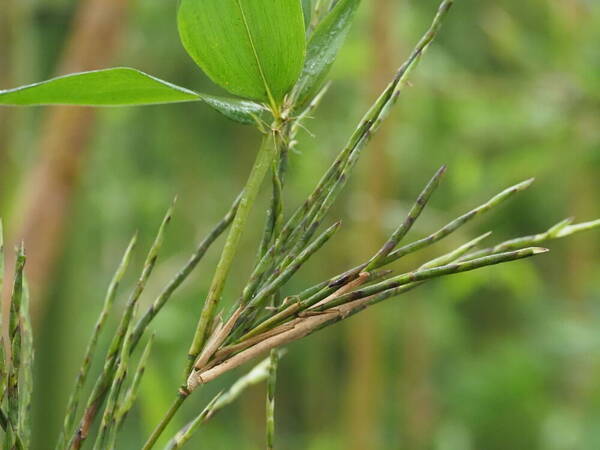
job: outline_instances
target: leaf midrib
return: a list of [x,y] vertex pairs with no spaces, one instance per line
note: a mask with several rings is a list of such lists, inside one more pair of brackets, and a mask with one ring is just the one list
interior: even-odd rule
[[236,3],[240,11],[245,30],[256,62],[259,73],[264,85],[269,102],[274,110],[277,110],[277,105],[270,89],[262,66],[260,61],[251,31],[249,25],[247,21],[245,12],[240,0],[235,0]]

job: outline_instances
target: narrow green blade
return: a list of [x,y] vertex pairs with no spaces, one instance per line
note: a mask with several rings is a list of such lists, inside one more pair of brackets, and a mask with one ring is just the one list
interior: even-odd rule
[[295,90],[295,94],[297,101],[297,108],[306,104],[323,84],[328,73],[336,58],[339,51],[345,40],[357,9],[360,4],[361,0],[340,0],[333,9],[316,28],[308,43],[306,59],[303,70]]
[[231,119],[245,124],[254,123],[256,117],[265,109],[260,105],[249,101],[212,96],[198,93],[172,84],[132,68],[113,68],[72,74],[9,90],[0,90],[0,105],[26,106],[59,104],[64,105],[93,106],[123,106],[159,104],[198,101],[202,101]]

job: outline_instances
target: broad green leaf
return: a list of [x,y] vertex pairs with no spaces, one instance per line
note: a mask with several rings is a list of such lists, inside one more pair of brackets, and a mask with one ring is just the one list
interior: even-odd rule
[[300,108],[311,98],[322,85],[344,42],[357,9],[362,0],[340,0],[326,17],[322,20],[313,33],[308,43],[306,59],[302,73],[294,91],[294,95],[296,99],[296,107]]
[[262,106],[249,101],[225,98],[202,94],[177,86],[137,70],[129,68],[114,68],[73,74],[51,79],[46,81],[9,90],[0,90],[0,105],[12,105],[21,106],[57,104],[87,106],[112,106],[143,105],[198,101],[203,101],[226,116],[236,121],[249,124],[255,122],[255,117],[265,110]]
[[178,27],[182,43],[189,54],[205,73],[215,82],[233,94],[278,106],[294,85],[302,69],[305,50],[305,31],[301,0],[181,0],[178,15]]

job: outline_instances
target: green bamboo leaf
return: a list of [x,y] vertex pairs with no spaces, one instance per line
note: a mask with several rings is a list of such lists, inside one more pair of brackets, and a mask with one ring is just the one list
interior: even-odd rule
[[278,108],[284,96],[294,85],[301,71],[304,59],[305,45],[304,17],[300,0],[181,0],[178,15],[178,27],[182,43],[192,58],[212,80],[232,93],[247,98],[270,103],[271,107]]
[[72,74],[55,78],[42,82],[7,90],[0,90],[0,105],[24,106],[57,104],[87,106],[118,106],[159,104],[198,101],[202,101],[231,119],[242,123],[251,124],[256,121],[256,117],[265,110],[262,106],[246,100],[232,99],[202,94],[172,84],[132,68],[113,68]]
[[319,24],[312,35],[307,46],[307,54],[302,73],[294,91],[298,108],[306,104],[323,84],[326,76],[334,62],[345,40],[357,9],[362,0],[340,0],[332,10]]
[[[5,398],[6,380],[6,369],[7,367],[5,359],[4,348],[4,340],[2,335],[0,335],[0,398]],[[4,292],[3,291],[4,281],[4,252],[3,229],[3,224],[0,218],[0,293]],[[0,309],[0,329],[3,329],[3,320],[1,308]]]

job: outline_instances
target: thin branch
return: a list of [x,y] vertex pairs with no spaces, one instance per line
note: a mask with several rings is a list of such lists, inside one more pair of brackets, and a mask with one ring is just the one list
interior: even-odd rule
[[128,266],[132,253],[137,241],[137,233],[131,240],[111,281],[105,296],[101,312],[98,318],[84,355],[83,361],[76,379],[74,387],[68,401],[63,427],[57,446],[59,449],[64,447],[67,437],[72,433],[79,404],[82,390],[87,379],[92,362],[95,356],[98,339],[107,319],[116,297],[119,286]]
[[[194,420],[181,429],[171,441],[166,445],[166,450],[173,450],[181,448],[185,444],[186,444],[196,431],[222,409],[237,400],[246,389],[251,386],[265,381],[269,375],[269,370],[271,363],[270,359],[265,359],[254,367],[251,371],[236,381],[227,391],[217,394]],[[283,351],[277,351],[277,357],[279,358],[283,355]]]

